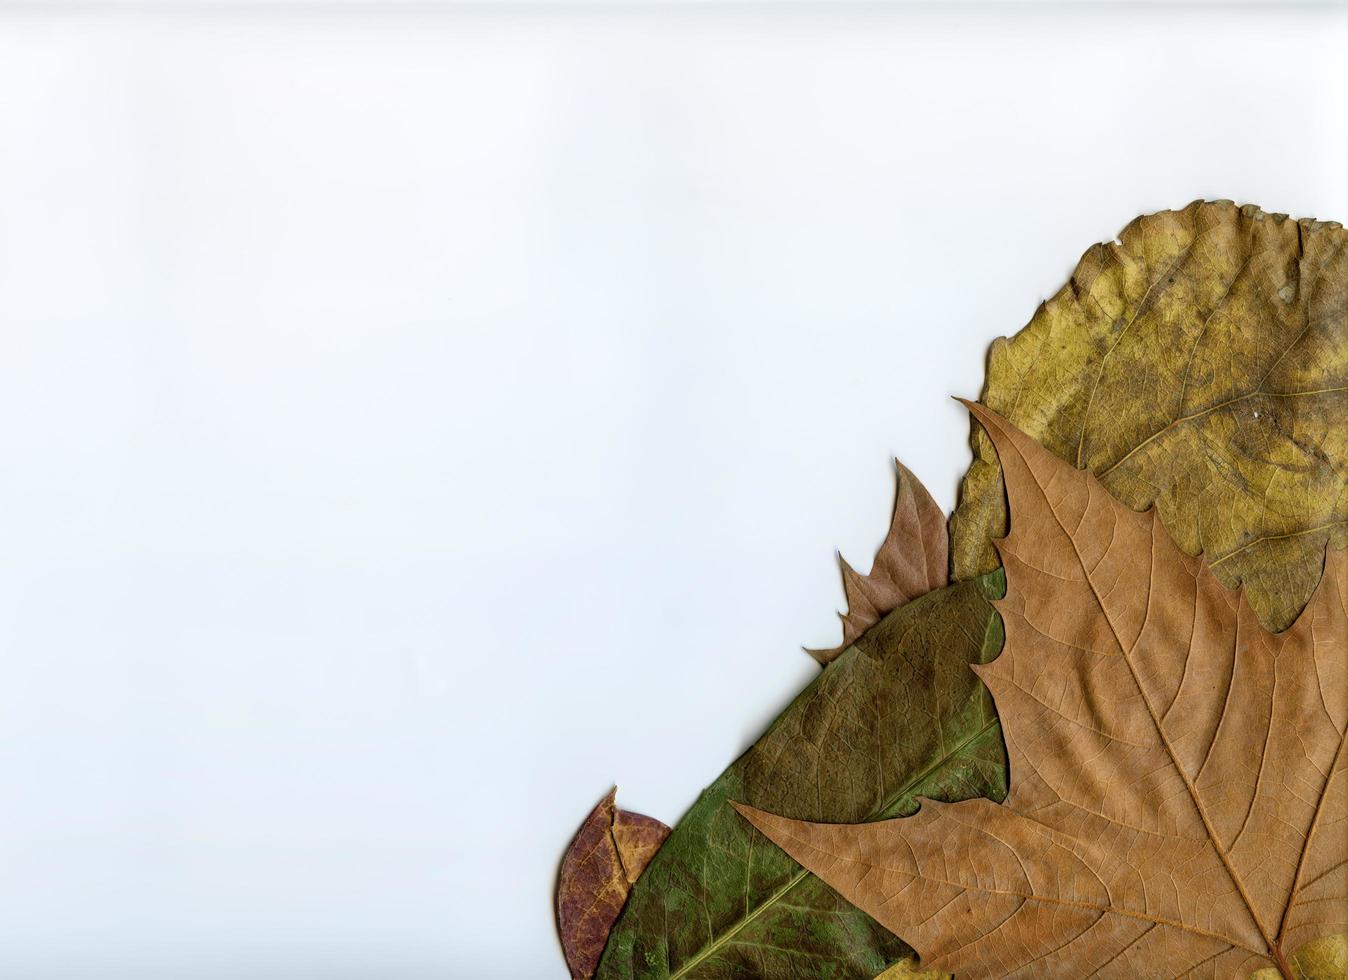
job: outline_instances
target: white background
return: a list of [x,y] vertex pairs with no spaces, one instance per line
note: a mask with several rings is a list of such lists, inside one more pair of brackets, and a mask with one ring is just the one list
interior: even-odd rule
[[549,905],[557,859],[582,816],[615,780],[624,804],[672,822],[817,669],[799,647],[836,642],[837,547],[865,568],[888,522],[894,454],[910,464],[948,509],[967,459],[965,414],[947,395],[977,395],[987,343],[1020,327],[1092,242],[1112,237],[1134,214],[1222,196],[1301,216],[1348,218],[1348,8],[688,6],[168,6],[0,8],[0,977],[19,979],[564,977]]

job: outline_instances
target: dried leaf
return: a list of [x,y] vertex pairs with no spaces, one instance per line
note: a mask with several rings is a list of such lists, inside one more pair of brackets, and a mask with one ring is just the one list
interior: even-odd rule
[[557,912],[559,932],[567,964],[573,978],[591,978],[611,928],[626,900],[631,887],[670,832],[670,828],[654,818],[621,810],[615,806],[616,787],[605,796],[587,816],[563,858],[557,889]]
[[1008,579],[1007,597],[998,604],[1008,635],[1003,655],[977,671],[992,690],[1006,735],[1013,787],[1003,807],[987,801],[924,804],[916,817],[858,826],[805,823],[744,808],[753,823],[807,867],[916,946],[926,965],[968,977],[1237,977],[1267,966],[1293,978],[1292,958],[1312,942],[1348,929],[1348,563],[1342,550],[1329,553],[1322,583],[1295,624],[1280,636],[1261,630],[1245,598],[1222,587],[1204,562],[1178,550],[1153,511],[1137,514],[1109,496],[1091,474],[1074,469],[992,412],[973,406],[999,453],[1011,505],[1012,533],[998,545]]
[[[1069,281],[1015,337],[994,342],[981,401],[1072,465],[1094,471],[1112,495],[1137,511],[1154,503],[1176,543],[1191,556],[1205,550],[1217,579],[1230,587],[1243,581],[1252,610],[1269,630],[1288,627],[1318,582],[1326,542],[1341,548],[1348,540],[1348,235],[1338,223],[1298,221],[1225,202],[1196,202],[1183,209],[1144,216],[1127,225],[1116,242],[1094,246],[1085,253]],[[959,580],[987,572],[998,564],[990,542],[1006,530],[1006,504],[995,455],[986,435],[975,425],[971,438],[974,454],[951,525],[954,578]]]
[[912,952],[901,941],[770,845],[728,807],[729,799],[742,799],[805,819],[865,820],[911,812],[916,795],[949,799],[1004,792],[1005,757],[990,698],[967,665],[993,658],[1001,646],[1001,625],[988,600],[1001,594],[1001,572],[934,592],[896,609],[823,670],[751,748],[710,786],[678,825],[635,886],[605,950],[596,976],[606,979],[675,978],[829,977],[868,980]]
[[882,617],[901,605],[948,583],[948,536],[944,514],[923,485],[904,465],[896,459],[897,491],[889,533],[873,560],[871,573],[861,576],[839,555],[848,612],[840,615],[843,623],[843,641],[840,646],[826,650],[806,650],[822,664],[832,661]]
[[877,980],[950,980],[949,975],[935,971],[923,970],[915,957],[907,957],[895,964],[874,979]]

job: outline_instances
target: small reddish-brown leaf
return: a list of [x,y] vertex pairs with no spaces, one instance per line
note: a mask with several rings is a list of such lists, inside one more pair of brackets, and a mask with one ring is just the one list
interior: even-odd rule
[[895,460],[898,485],[890,530],[874,559],[869,575],[860,575],[839,555],[848,610],[840,615],[843,625],[843,643],[839,646],[828,650],[811,649],[807,651],[822,664],[827,664],[839,655],[863,633],[890,612],[914,599],[948,584],[948,538],[945,515],[921,483],[900,461]]
[[630,888],[670,832],[670,828],[654,818],[621,810],[615,805],[616,787],[605,796],[587,816],[563,858],[557,889],[557,922],[565,957],[573,979],[584,980],[592,976],[612,927],[627,898]]
[[997,450],[1010,502],[1011,532],[997,547],[1007,575],[1007,598],[996,603],[1007,637],[1001,657],[975,670],[993,692],[1010,760],[1011,790],[1006,802],[925,803],[913,817],[853,826],[799,822],[740,807],[755,826],[815,874],[914,946],[928,967],[964,977],[1234,978],[1265,968],[1288,980],[1302,975],[1317,943],[1348,928],[1348,551],[1329,552],[1320,585],[1295,623],[1280,635],[1263,630],[1243,595],[1224,589],[1205,562],[1180,551],[1152,511],[1136,513],[1112,498],[1090,472],[1076,469],[985,408],[970,406]]

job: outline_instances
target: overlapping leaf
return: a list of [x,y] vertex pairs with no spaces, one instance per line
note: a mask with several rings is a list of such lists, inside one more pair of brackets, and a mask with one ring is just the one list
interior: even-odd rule
[[[1324,543],[1343,541],[1348,513],[1345,467],[1348,414],[1348,270],[1343,229],[1334,224],[1298,221],[1224,203],[1200,204],[1136,220],[1113,245],[1095,246],[1083,259],[1070,283],[1014,339],[994,344],[984,399],[1046,443],[1057,455],[1098,472],[1108,488],[1136,509],[1154,501],[1186,552],[1207,548],[1221,582],[1245,581],[1255,613],[1272,628],[1286,627],[1304,603],[1319,573]],[[797,818],[832,821],[874,819],[880,814],[862,801],[880,749],[862,733],[835,726],[833,719],[858,697],[852,692],[803,708],[812,687],[755,747],[704,794],[634,891],[599,968],[602,976],[831,976],[866,979],[908,948],[734,821],[726,824],[726,798],[733,796]],[[989,542],[1005,530],[1006,513],[996,453],[976,426],[974,457],[951,528],[955,577],[967,579],[998,566]],[[843,643],[885,609],[866,585],[884,572],[887,541],[870,577],[843,569],[849,604]],[[948,597],[893,614],[821,674],[820,683],[850,662],[891,622],[945,618]],[[1287,961],[1296,969],[1330,969],[1348,956],[1342,937],[1328,937],[1298,948]],[[892,778],[938,782],[942,768],[916,773],[898,764]],[[975,767],[987,770],[1000,747],[994,727]],[[774,739],[787,715],[815,717],[815,722]],[[771,780],[784,780],[778,805],[767,801]],[[976,794],[975,780],[966,780],[948,799]],[[860,670],[853,690],[876,681]],[[812,773],[820,783],[814,799],[806,799]],[[893,812],[908,812],[911,794]]]
[[[1139,217],[1116,240],[1087,250],[1069,281],[1014,338],[993,343],[982,401],[1067,462],[1096,473],[1110,493],[1137,511],[1154,503],[1178,545],[1190,555],[1206,551],[1214,575],[1225,584],[1245,583],[1249,602],[1264,626],[1278,631],[1290,624],[1315,587],[1327,541],[1337,548],[1348,542],[1348,235],[1338,223],[1292,219],[1225,202],[1195,203],[1184,209]],[[975,455],[951,521],[954,578],[983,574],[998,564],[990,542],[1006,531],[1005,499],[995,453],[977,426],[971,438]]]
[[616,805],[616,786],[586,816],[563,858],[558,880],[556,898],[558,928],[564,954],[573,979],[584,980],[592,976],[610,931],[623,906],[631,888],[671,830],[655,818],[619,809]]
[[895,460],[898,482],[890,529],[867,574],[861,576],[839,555],[848,609],[842,616],[844,641],[835,649],[807,651],[822,663],[829,663],[886,614],[911,600],[945,585],[948,581],[948,537],[945,515],[918,479],[901,463]]
[[927,965],[969,977],[1241,977],[1262,968],[1291,979],[1310,959],[1348,927],[1348,566],[1343,550],[1329,553],[1322,582],[1296,624],[1278,636],[1262,629],[1242,594],[1226,591],[1204,562],[1178,550],[1154,512],[1136,513],[1108,495],[1094,477],[1067,464],[993,413],[974,407],[1000,457],[1010,501],[1012,533],[998,548],[1008,577],[1007,597],[997,605],[1006,622],[1006,651],[978,671],[992,690],[1007,738],[1012,790],[1002,807],[985,800],[925,804],[914,817],[857,826],[810,823],[745,808],[755,825],[835,888],[915,945]]
[[917,795],[948,799],[1004,793],[1005,759],[990,699],[967,665],[994,657],[1001,645],[1000,624],[987,599],[1001,593],[1000,572],[931,593],[892,612],[825,668],[754,746],[708,788],[670,836],[637,883],[605,949],[597,974],[601,979],[770,977],[871,978],[910,952],[904,944],[773,847],[735,814],[728,801],[738,799],[806,819],[870,820],[909,812]]

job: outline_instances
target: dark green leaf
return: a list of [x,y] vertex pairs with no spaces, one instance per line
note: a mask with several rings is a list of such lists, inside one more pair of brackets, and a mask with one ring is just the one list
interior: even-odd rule
[[801,819],[849,822],[887,818],[912,812],[917,796],[948,800],[1005,794],[1005,755],[991,700],[967,664],[989,662],[1002,648],[1001,623],[988,600],[1002,594],[1001,573],[933,592],[892,612],[824,670],[774,723],[765,735],[702,794],[637,882],[611,935],[596,976],[602,978],[872,977],[911,951],[899,940],[802,869],[739,817],[727,803],[733,799]]

